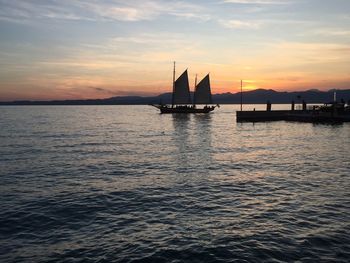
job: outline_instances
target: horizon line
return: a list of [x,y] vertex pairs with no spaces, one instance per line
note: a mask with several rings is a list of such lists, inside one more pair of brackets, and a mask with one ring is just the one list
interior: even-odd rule
[[[130,97],[147,98],[153,98],[161,96],[167,94],[172,94],[172,92],[165,92],[160,94],[150,95],[119,95],[110,97],[100,98],[84,98],[56,99],[46,99],[42,100],[38,99],[23,99],[5,100],[1,100],[0,98],[0,103],[5,103],[28,102],[50,102],[77,101],[102,100],[106,100],[114,98],[126,98]],[[247,90],[243,90],[243,93],[252,92],[260,90],[269,91],[280,93],[297,93],[312,92],[329,93],[327,92],[343,91],[350,90],[350,86],[349,88],[343,89],[335,89],[335,88],[327,90],[311,89],[304,90],[298,91],[277,91],[273,89],[257,88],[258,89]],[[214,96],[216,95],[233,94],[231,95],[239,94],[242,92],[240,91],[233,93],[231,92],[227,92],[211,94]],[[190,93],[194,93],[192,90]]]

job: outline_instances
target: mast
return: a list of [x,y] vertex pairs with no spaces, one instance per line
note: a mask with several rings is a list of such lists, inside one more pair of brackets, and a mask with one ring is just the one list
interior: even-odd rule
[[174,60],[173,64],[174,62],[173,73],[173,86],[172,101],[172,109],[174,106],[174,100],[175,86],[175,67],[176,63]]
[[196,73],[195,79],[194,92],[193,105],[197,104],[196,103],[196,96],[197,82],[197,75]]
[[243,97],[243,87],[242,89],[243,85],[242,80],[241,81],[241,89],[240,104],[240,111],[242,111]]

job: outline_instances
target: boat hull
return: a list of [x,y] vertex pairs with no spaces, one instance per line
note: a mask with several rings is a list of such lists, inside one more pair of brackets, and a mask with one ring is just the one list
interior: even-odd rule
[[183,109],[175,108],[160,108],[160,110],[161,114],[178,113],[186,114],[191,113],[208,113],[214,110],[214,108],[204,108],[200,109],[194,108],[187,108]]
[[171,107],[160,105],[151,105],[159,109],[161,114],[166,114],[179,113],[183,114],[198,113],[203,113],[205,114],[210,112],[214,110],[215,108],[215,106],[211,106],[202,108],[188,107],[181,107],[183,106],[177,107]]

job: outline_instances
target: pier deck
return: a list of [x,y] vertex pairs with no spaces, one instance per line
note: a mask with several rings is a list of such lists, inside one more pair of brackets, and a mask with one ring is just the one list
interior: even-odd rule
[[287,121],[310,122],[350,122],[350,114],[338,114],[326,112],[325,113],[311,110],[278,110],[272,111],[237,111],[236,114],[237,118],[237,122],[253,122],[276,121]]

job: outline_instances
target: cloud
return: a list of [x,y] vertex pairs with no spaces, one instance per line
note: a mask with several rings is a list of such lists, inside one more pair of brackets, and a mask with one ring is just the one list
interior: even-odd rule
[[118,95],[118,92],[110,90],[105,88],[97,87],[86,87],[93,90],[94,90],[98,92],[100,92],[104,94],[117,95]]
[[88,12],[92,14],[96,20],[107,20],[130,21],[134,21],[151,20],[156,18],[163,11],[161,7],[155,3],[148,1],[141,5],[137,5],[134,1],[123,3],[118,1],[114,2],[96,2],[86,1],[88,2],[77,1],[76,5],[83,11]]
[[[99,97],[101,96],[105,97],[112,96],[151,96],[156,94],[155,92],[151,92],[142,90],[140,87],[126,87],[123,89],[119,87],[111,86],[108,88],[96,86],[89,86],[85,88],[84,86],[81,86],[76,88],[83,91],[89,89],[98,93],[98,94],[95,95]],[[138,90],[130,90],[130,88],[136,89],[135,88]]]
[[15,0],[11,1],[0,1],[0,19],[13,22],[20,22],[27,21],[35,19],[41,19],[46,18],[55,19],[76,20],[83,19],[83,15],[82,17],[73,6],[69,9],[63,0],[61,5],[56,4],[52,1],[43,2],[42,4],[37,3],[22,1]]
[[0,1],[0,19],[13,22],[20,22],[24,20],[43,19],[43,18],[69,20],[107,21],[112,20],[133,22],[138,21],[153,20],[163,15],[168,15],[179,18],[201,20],[206,20],[211,19],[209,15],[203,13],[203,7],[199,5],[178,1],[169,2],[165,1],[146,0],[142,1],[138,0],[124,1],[117,0],[111,1],[99,1],[89,0],[85,1],[79,0],[74,1],[62,0],[58,2],[51,0],[47,0],[43,2],[34,2],[14,0],[12,1]]
[[98,20],[98,16],[101,19],[110,19],[124,21],[132,21],[147,20],[152,18],[152,13],[150,12],[143,12],[140,10],[134,8],[126,7],[118,7],[102,8],[99,6],[98,8],[92,9],[89,11],[94,11],[95,15],[97,15],[96,20]]
[[224,3],[242,4],[253,4],[270,5],[275,5],[286,4],[290,4],[291,2],[292,1],[284,0],[224,0]]
[[310,78],[316,78],[320,76],[326,76],[341,77],[348,76],[348,62],[350,58],[350,49],[347,44],[333,43],[323,43],[301,42],[275,42],[267,45],[265,52],[255,61],[265,61],[260,65],[269,70],[276,69],[278,64],[278,71],[274,71],[274,75],[278,72],[296,71]]
[[174,44],[178,46],[184,45],[186,44],[190,44],[190,41],[186,40],[186,36],[176,33],[159,32],[158,34],[147,33],[143,33],[135,35],[129,36],[119,37],[115,37],[110,40],[112,45],[113,44],[119,43],[123,43],[148,44],[158,44],[162,45],[166,47],[170,44]]
[[234,20],[226,20],[220,19],[218,23],[224,27],[234,29],[258,29],[261,27],[262,23],[263,22],[257,21],[252,21]]
[[331,28],[327,29],[323,29],[317,30],[313,32],[315,35],[328,36],[342,36],[347,37],[345,36],[350,36],[350,30],[334,29]]

